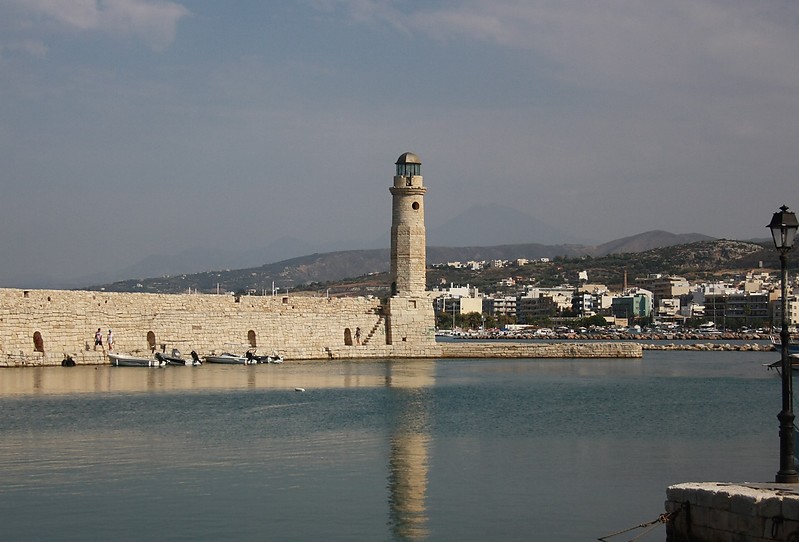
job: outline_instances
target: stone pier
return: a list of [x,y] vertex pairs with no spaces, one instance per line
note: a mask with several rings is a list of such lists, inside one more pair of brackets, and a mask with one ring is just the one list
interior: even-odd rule
[[520,342],[492,341],[494,342],[465,341],[467,342],[441,343],[441,352],[440,357],[445,358],[641,358],[643,354],[642,344],[630,342],[605,342],[599,343],[559,342],[555,343],[537,342],[524,343]]
[[701,483],[686,483],[670,486],[667,490],[666,513],[671,517],[667,524],[667,542],[763,542],[784,541],[799,542],[799,484],[723,483],[705,482]]
[[[94,349],[93,340],[98,327],[105,338],[109,329],[114,330],[116,351],[149,356],[156,351],[170,352],[175,347],[185,355],[194,350],[201,356],[229,352],[241,355],[248,350],[267,354],[277,351],[289,360],[436,358],[556,358],[642,357],[642,346],[632,343],[532,343],[490,342],[436,343],[432,305],[426,298],[399,297],[382,300],[374,298],[330,298],[293,295],[267,297],[196,294],[150,294],[47,290],[0,289],[0,367],[60,365],[67,355],[78,364],[100,364],[109,362],[102,348]],[[358,328],[361,332],[360,342],[356,338]]]

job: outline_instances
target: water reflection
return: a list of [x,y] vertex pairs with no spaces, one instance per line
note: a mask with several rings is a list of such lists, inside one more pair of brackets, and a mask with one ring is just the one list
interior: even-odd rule
[[399,363],[387,363],[386,384],[394,393],[389,395],[391,402],[387,411],[390,417],[389,428],[391,434],[388,485],[389,489],[390,527],[396,540],[410,541],[426,539],[429,535],[426,502],[428,478],[430,437],[430,408],[428,391],[433,386],[435,378],[435,364],[431,362],[421,362],[410,365]]
[[259,389],[303,389],[384,387],[390,391],[386,412],[389,432],[389,456],[387,481],[390,531],[396,540],[411,541],[425,539],[429,534],[426,504],[430,447],[430,393],[435,381],[435,361],[417,361],[331,364],[327,363],[288,364],[281,366],[223,366],[144,368],[132,368],[101,366],[67,368],[57,367],[37,367],[4,370],[0,379],[0,396],[89,394],[94,393],[160,393],[180,391]]
[[248,366],[204,365],[200,367],[181,367],[147,368],[100,366],[86,366],[70,368],[50,367],[13,368],[0,370],[0,396],[31,395],[55,395],[93,393],[129,393],[144,392],[148,393],[186,391],[254,389],[293,389],[297,387],[308,389],[367,387],[379,387],[385,385],[385,376],[382,369],[383,364],[374,363],[371,367],[352,367],[356,364],[307,363],[280,366],[276,365],[254,365]]
[[305,389],[383,387],[389,390],[386,408],[390,453],[387,469],[389,527],[394,539],[406,541],[422,540],[429,536],[426,502],[430,448],[430,394],[435,381],[435,361],[415,361],[366,363],[313,363],[276,366],[222,366],[147,368],[130,368],[103,366],[66,368],[58,367],[41,367],[3,370],[0,380],[0,396],[89,394],[94,393],[159,393],[216,389],[292,389],[301,387]]

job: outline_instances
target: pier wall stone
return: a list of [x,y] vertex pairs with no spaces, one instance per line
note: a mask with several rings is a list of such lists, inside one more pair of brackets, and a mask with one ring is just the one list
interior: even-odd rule
[[799,540],[799,488],[792,484],[731,484],[706,482],[702,483],[687,483],[671,486],[667,489],[666,514],[674,516],[666,523],[667,542],[765,542]]
[[466,341],[451,343],[441,343],[441,358],[641,358],[643,354],[643,348],[639,343],[627,342],[556,343],[536,342],[524,343],[507,341],[478,342]]
[[[203,355],[228,351],[242,354],[247,350],[265,353],[276,351],[291,359],[329,359],[334,349],[374,351],[374,357],[388,352],[386,322],[381,301],[375,298],[331,298],[290,295],[268,297],[195,294],[145,294],[77,291],[0,289],[0,365],[57,365],[69,354],[78,363],[102,363],[108,361],[102,351],[94,351],[94,332],[100,327],[105,344],[108,329],[112,329],[115,339],[115,350],[132,354],[150,354],[153,350],[169,352],[176,347],[185,355],[194,350]],[[355,332],[360,326],[363,345],[356,345]]]
[[[93,347],[95,331],[100,327],[105,344],[108,329],[113,329],[116,351],[148,356],[154,351],[170,352],[177,347],[186,357],[193,349],[202,356],[227,352],[242,354],[248,350],[261,354],[278,352],[288,359],[325,360],[398,358],[558,358],[641,357],[642,349],[637,343],[532,343],[490,342],[436,343],[432,302],[425,296],[395,297],[385,300],[370,297],[336,298],[290,295],[265,297],[198,294],[148,294],[84,291],[0,289],[0,367],[58,365],[68,355],[78,364],[108,364],[105,351]],[[362,329],[361,345],[355,340],[356,327]]]

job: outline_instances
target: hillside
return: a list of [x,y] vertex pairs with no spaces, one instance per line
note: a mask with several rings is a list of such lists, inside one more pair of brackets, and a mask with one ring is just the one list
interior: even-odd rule
[[[492,291],[499,280],[512,276],[528,282],[531,277],[541,284],[556,284],[576,281],[577,272],[588,271],[589,281],[621,286],[625,270],[630,281],[635,277],[657,272],[683,275],[690,279],[705,277],[724,270],[751,269],[760,266],[773,267],[777,265],[776,253],[755,243],[721,240],[668,245],[637,252],[633,251],[601,254],[612,247],[625,250],[646,245],[646,233],[597,247],[586,247],[578,245],[509,245],[493,247],[427,248],[428,266],[457,261],[506,260],[550,258],[550,263],[534,263],[514,268],[487,269],[478,271],[460,270],[439,266],[428,273],[428,286],[451,283],[477,285],[483,290]],[[325,293],[355,295],[362,294],[384,295],[388,285],[389,250],[385,249],[344,251],[310,255],[256,267],[236,270],[219,270],[187,275],[122,281],[86,289],[128,292],[177,293],[191,291],[208,292],[249,292],[268,295],[275,287],[277,292],[305,290]],[[682,237],[655,231],[651,243],[668,242]]]
[[597,246],[593,255],[600,256],[618,253],[633,253],[644,252],[651,249],[713,240],[711,237],[699,234],[673,234],[665,231],[655,230],[605,243]]
[[533,262],[526,265],[476,271],[444,267],[429,269],[428,274],[428,284],[432,286],[453,284],[475,286],[485,293],[512,292],[520,288],[499,286],[500,282],[512,277],[517,284],[535,284],[542,287],[550,287],[568,283],[577,285],[579,272],[586,272],[590,283],[604,284],[613,289],[620,289],[623,285],[626,272],[628,284],[633,284],[635,278],[654,273],[661,273],[682,276],[690,280],[717,280],[721,274],[744,272],[757,268],[760,261],[764,261],[764,267],[777,265],[775,256],[758,244],[749,242],[718,240],[659,248],[639,253],[617,253],[599,257],[585,256],[567,258],[559,257],[550,262]]

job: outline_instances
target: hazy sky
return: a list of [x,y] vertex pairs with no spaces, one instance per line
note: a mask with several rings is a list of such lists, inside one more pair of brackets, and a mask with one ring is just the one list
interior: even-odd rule
[[654,229],[740,239],[767,236],[766,223],[782,203],[799,209],[799,3],[788,0],[405,0],[186,1],[182,0],[0,0],[0,287],[12,276],[55,269],[69,275],[127,266],[149,255],[195,246],[257,248],[288,235],[314,242],[377,238],[389,229],[393,161],[406,150],[422,158],[428,227],[443,222],[476,204],[505,204],[579,237],[605,241]]

